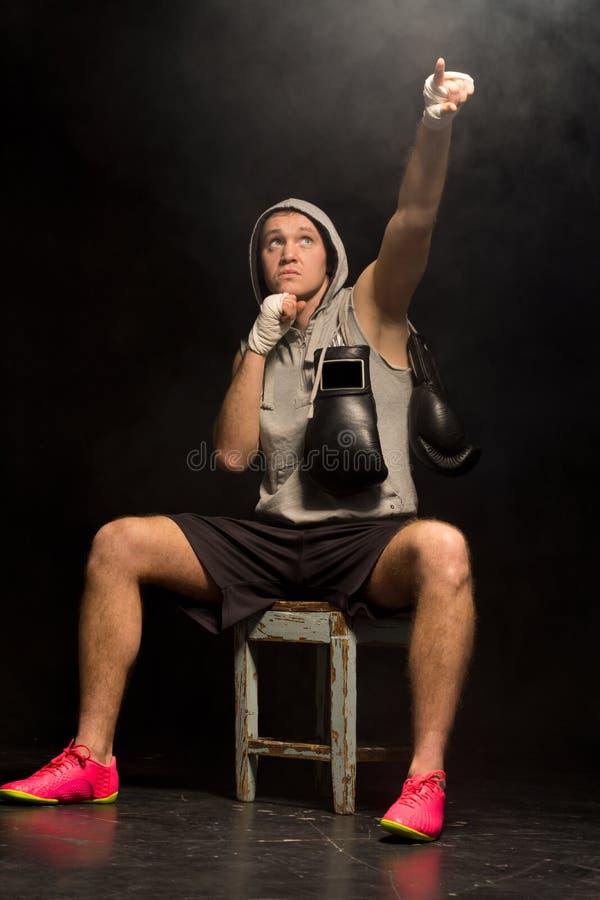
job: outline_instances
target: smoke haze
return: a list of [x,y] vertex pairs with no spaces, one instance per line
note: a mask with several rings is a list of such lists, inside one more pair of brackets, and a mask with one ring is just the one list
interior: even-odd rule
[[[125,513],[189,508],[208,513],[250,514],[256,481],[189,472],[187,452],[207,438],[229,378],[231,358],[255,315],[247,268],[247,240],[260,211],[285,196],[302,196],[328,210],[346,243],[352,279],[375,257],[422,109],[421,88],[437,57],[475,77],[476,95],[456,120],[449,176],[426,275],[416,294],[411,315],[430,340],[469,432],[483,447],[482,463],[467,480],[449,484],[418,473],[423,514],[451,519],[466,530],[472,542],[482,597],[482,656],[471,702],[485,734],[500,730],[486,694],[509,654],[517,661],[506,677],[506,696],[522,694],[512,718],[515,734],[536,704],[539,728],[564,740],[590,718],[583,698],[573,707],[557,675],[551,692],[546,681],[559,653],[568,656],[573,679],[588,683],[598,611],[591,603],[597,428],[596,370],[599,121],[597,112],[599,12],[592,0],[458,0],[452,3],[337,0],[283,4],[274,0],[68,3],[23,1],[2,10],[9,37],[5,59],[4,240],[7,307],[8,453],[11,469],[7,508],[17,533],[31,535],[30,510],[52,525],[39,552],[40,598],[64,584],[64,571],[78,571],[92,532],[108,518]],[[15,581],[29,556],[18,544]],[[578,619],[565,621],[565,603],[578,608]],[[555,722],[550,712],[563,701],[564,720]]]

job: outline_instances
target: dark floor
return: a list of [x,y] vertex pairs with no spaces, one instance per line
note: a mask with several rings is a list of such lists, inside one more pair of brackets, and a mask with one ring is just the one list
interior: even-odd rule
[[[589,775],[536,776],[535,780],[487,774],[460,778],[460,783],[450,783],[445,831],[438,843],[423,845],[400,842],[382,833],[376,821],[393,797],[380,786],[375,765],[359,767],[359,780],[363,776],[356,816],[335,816],[296,775],[305,764],[278,760],[263,760],[259,786],[266,792],[252,805],[233,800],[231,783],[219,773],[214,787],[201,789],[182,773],[169,779],[159,776],[160,761],[149,759],[145,775],[133,765],[126,771],[117,805],[29,808],[0,802],[0,897],[7,898],[242,898],[277,900],[284,898],[403,898],[413,900],[452,897],[545,898],[600,898],[600,833],[598,792]],[[23,773],[11,771],[6,751],[1,758],[1,774],[15,776]]]

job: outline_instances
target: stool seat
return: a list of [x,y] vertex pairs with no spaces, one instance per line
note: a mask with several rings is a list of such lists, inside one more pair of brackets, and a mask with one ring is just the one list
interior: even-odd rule
[[[234,625],[236,736],[236,791],[239,801],[253,801],[255,796],[258,760],[261,755],[313,760],[330,763],[334,811],[341,814],[352,814],[355,808],[356,763],[397,760],[407,751],[406,747],[356,746],[356,649],[358,645],[407,647],[410,639],[411,615],[405,613],[376,620],[360,613],[352,618],[327,602],[278,601],[269,609]],[[254,645],[263,641],[313,643],[316,651],[316,676],[317,743],[308,743],[272,739],[258,734],[258,671]]]

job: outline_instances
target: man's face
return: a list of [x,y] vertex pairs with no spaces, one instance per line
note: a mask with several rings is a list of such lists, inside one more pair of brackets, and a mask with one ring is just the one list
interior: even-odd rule
[[298,299],[309,300],[328,284],[326,248],[317,228],[309,218],[298,212],[283,212],[270,215],[262,227],[260,243],[260,257],[262,264],[264,280],[270,293],[288,292],[296,295]]

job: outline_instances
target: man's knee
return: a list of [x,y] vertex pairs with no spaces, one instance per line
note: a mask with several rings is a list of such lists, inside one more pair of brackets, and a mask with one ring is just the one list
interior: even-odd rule
[[458,589],[471,580],[470,554],[466,538],[459,529],[447,523],[431,520],[425,520],[414,524],[410,540],[415,569],[415,575],[418,583],[441,581],[450,586]]
[[109,570],[114,573],[135,575],[147,546],[148,538],[148,520],[143,517],[132,517],[120,518],[107,523],[100,528],[93,539],[87,564],[87,572],[89,578]]

